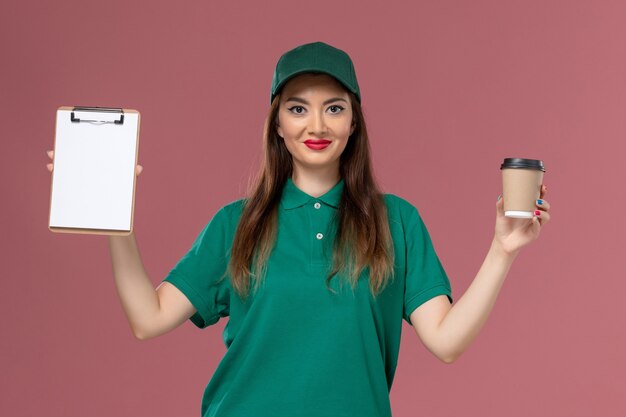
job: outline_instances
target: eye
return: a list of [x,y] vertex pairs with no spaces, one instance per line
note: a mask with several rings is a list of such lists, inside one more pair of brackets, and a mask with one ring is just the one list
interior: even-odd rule
[[333,109],[334,108],[339,109],[336,111],[331,111],[331,113],[336,114],[340,112],[345,109],[341,106],[337,105],[333,105],[329,107],[329,109]]
[[[305,109],[301,106],[294,106],[288,109],[288,110],[294,113],[298,114],[302,114],[302,113],[304,110]],[[294,109],[299,109],[303,111],[294,111]]]

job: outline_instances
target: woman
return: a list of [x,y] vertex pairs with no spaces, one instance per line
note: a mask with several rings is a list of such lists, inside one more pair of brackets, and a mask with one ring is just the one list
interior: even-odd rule
[[116,286],[135,336],[143,340],[167,333],[188,319],[202,329],[229,315],[222,337],[228,349],[205,390],[201,410],[202,416],[391,416],[389,396],[399,353],[402,319],[412,325],[425,347],[444,363],[452,363],[468,347],[488,317],[507,272],[520,249],[537,238],[542,225],[549,221],[549,203],[539,200],[533,221],[504,217],[502,198],[498,199],[495,234],[486,259],[469,289],[453,307],[450,282],[435,252],[427,230],[416,208],[400,196],[380,193],[372,175],[367,131],[360,104],[361,97],[352,62],[345,52],[318,41],[287,51],[277,62],[270,99],[271,105],[264,131],[264,161],[248,196],[221,207],[201,232],[191,247],[155,291],[142,265],[134,237],[109,236]]

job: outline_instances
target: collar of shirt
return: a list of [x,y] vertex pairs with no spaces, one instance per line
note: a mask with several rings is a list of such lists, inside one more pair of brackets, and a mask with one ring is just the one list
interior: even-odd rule
[[309,195],[298,188],[289,176],[284,186],[281,199],[281,206],[286,210],[300,207],[306,204],[311,200],[319,200],[326,204],[338,209],[344,186],[344,180],[343,178],[328,191],[323,195],[317,198]]

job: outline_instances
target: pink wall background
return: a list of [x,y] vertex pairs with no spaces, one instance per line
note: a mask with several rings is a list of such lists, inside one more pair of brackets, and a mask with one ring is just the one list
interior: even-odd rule
[[189,322],[163,337],[142,342],[133,338],[115,290],[106,237],[56,234],[47,230],[51,181],[45,151],[53,146],[55,108],[62,105],[90,105],[135,108],[142,114],[139,162],[146,168],[137,181],[135,231],[145,265],[155,287],[189,247],[200,230],[220,206],[240,197],[260,155],[262,130],[274,66],[281,53],[301,43],[322,40],[347,51],[354,60],[371,137],[376,174],[384,191],[400,195],[419,207],[458,300],[469,286],[485,257],[493,234],[496,198],[501,191],[500,161],[513,155],[544,160],[552,219],[535,243],[523,250],[510,271],[491,316],[474,344],[451,366],[432,357],[406,322],[397,373],[391,395],[394,417],[425,416],[622,416],[626,414],[626,349],[624,292],[626,115],[626,3],[619,1],[539,1],[341,2],[93,2],[68,0],[61,2],[5,2],[0,6],[2,163],[0,167],[3,237],[0,241],[3,270],[0,297],[0,416],[198,416],[202,392],[225,350],[221,337],[226,318],[202,332]]

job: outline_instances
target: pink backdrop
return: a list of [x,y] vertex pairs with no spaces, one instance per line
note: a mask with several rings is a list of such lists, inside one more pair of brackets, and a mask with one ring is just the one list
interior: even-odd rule
[[137,108],[142,114],[139,162],[146,168],[138,180],[135,217],[136,234],[146,268],[156,286],[188,248],[202,227],[220,206],[240,197],[260,155],[262,129],[274,65],[281,53],[299,44],[320,39],[347,51],[354,60],[371,137],[376,175],[384,191],[400,195],[419,207],[451,282],[455,301],[462,296],[480,267],[494,233],[496,199],[501,190],[499,164],[504,157],[519,156],[544,160],[552,219],[536,242],[524,249],[513,265],[490,317],[474,343],[455,364],[445,365],[429,353],[406,322],[397,373],[391,395],[394,417],[425,416],[622,416],[626,414],[626,349],[624,291],[625,205],[626,5],[623,1],[394,1],[369,4],[359,1],[275,2],[90,2],[65,0],[61,2],[5,2],[0,6],[2,163],[0,169],[4,237],[0,242],[2,259],[0,416],[198,416],[202,392],[225,350],[221,337],[226,318],[202,332],[189,322],[161,338],[141,342],[133,338],[116,293],[106,237],[56,234],[47,230],[51,182],[45,151],[53,147],[55,109],[63,104]]

